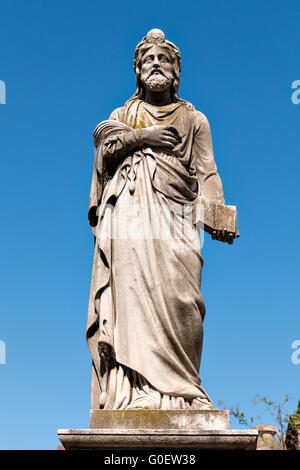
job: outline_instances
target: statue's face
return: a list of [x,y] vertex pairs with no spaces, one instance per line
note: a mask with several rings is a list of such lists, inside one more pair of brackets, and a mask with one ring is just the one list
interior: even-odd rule
[[144,85],[152,91],[160,91],[167,90],[172,84],[174,77],[173,68],[173,64],[170,56],[166,49],[161,47],[155,44],[152,48],[147,51],[143,57],[141,67],[141,81],[143,85]]

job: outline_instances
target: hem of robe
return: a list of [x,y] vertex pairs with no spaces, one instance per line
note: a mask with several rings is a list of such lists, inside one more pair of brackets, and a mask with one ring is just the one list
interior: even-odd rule
[[132,369],[122,364],[118,363],[109,371],[107,379],[108,385],[105,394],[105,404],[101,409],[123,410],[126,409],[152,409],[156,410],[191,409],[207,410],[216,409],[203,389],[204,396],[200,396],[191,398],[166,394],[156,389],[143,375]]

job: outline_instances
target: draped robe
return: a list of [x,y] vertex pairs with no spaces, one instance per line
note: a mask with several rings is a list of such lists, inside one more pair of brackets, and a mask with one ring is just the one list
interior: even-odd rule
[[[199,231],[189,221],[198,194],[220,204],[224,203],[222,186],[214,159],[210,129],[206,117],[186,102],[181,101],[160,107],[153,106],[139,99],[133,99],[112,113],[109,120],[99,124],[94,132],[96,152],[90,199],[89,218],[95,238],[95,249],[87,328],[87,341],[92,357],[92,379],[91,394],[92,408],[113,409],[147,408],[162,409],[212,408],[210,399],[200,384],[199,372],[202,348],[205,307],[200,288],[202,264]],[[178,130],[181,140],[172,150],[141,145],[138,129],[156,125],[173,125]],[[104,161],[116,162],[114,170],[105,181]],[[100,360],[99,344],[103,353]]]

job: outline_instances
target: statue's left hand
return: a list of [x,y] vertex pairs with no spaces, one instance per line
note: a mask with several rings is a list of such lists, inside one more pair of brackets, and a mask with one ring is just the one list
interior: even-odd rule
[[225,231],[227,230],[215,230],[217,231],[213,231],[211,235],[212,239],[215,240],[215,239],[224,242],[226,242],[231,245],[233,243],[235,235],[231,232]]

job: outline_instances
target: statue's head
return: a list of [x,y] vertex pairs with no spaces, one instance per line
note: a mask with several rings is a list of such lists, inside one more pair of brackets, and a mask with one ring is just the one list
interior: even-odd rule
[[179,49],[172,43],[166,40],[163,32],[158,29],[152,29],[142,40],[136,47],[134,57],[134,69],[136,76],[136,92],[133,98],[143,98],[145,87],[149,87],[152,91],[161,91],[170,88],[173,101],[178,101],[178,94],[181,66],[181,57]]

